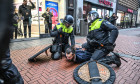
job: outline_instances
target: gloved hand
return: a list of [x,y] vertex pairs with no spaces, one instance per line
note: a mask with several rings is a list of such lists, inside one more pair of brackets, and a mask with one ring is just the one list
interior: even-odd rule
[[91,45],[93,46],[98,44],[98,43],[95,39],[89,40],[91,39],[87,38],[87,42]]
[[109,51],[113,51],[114,49],[114,48],[113,44],[106,44],[104,47]]
[[60,28],[57,30],[59,34],[62,34],[63,33],[62,28]]

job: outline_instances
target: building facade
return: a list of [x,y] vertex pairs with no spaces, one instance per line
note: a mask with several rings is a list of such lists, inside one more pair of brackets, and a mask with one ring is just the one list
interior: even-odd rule
[[140,26],[140,0],[139,1],[139,5],[137,18],[138,18],[137,21],[137,26]]
[[116,0],[84,0],[83,11],[83,15],[85,19],[87,14],[87,13],[92,10],[94,10],[98,12],[99,13],[99,17],[104,18],[105,18],[105,15],[107,15],[111,16],[113,12],[114,14],[116,11]]
[[117,26],[120,28],[127,28],[136,27],[137,16],[138,12],[139,3],[138,0],[118,0],[117,3],[118,1],[117,5],[117,9],[116,10],[118,18],[116,22]]
[[[37,7],[31,10],[32,16],[32,22],[31,33],[32,35],[30,36],[35,37],[40,37],[40,34],[45,34],[45,30],[44,17],[43,19],[42,15],[46,10],[47,7],[49,7],[52,9],[49,11],[53,12],[52,23],[52,30],[54,26],[59,22],[60,22],[60,19],[64,18],[66,14],[66,0],[31,0],[35,5]],[[14,4],[16,7],[16,11],[18,14],[18,9],[21,4],[22,6],[23,0],[14,0]],[[21,28],[23,32],[23,23],[21,20]],[[29,1],[27,0],[29,2],[26,4],[31,5]],[[39,18],[41,19],[38,19],[38,13],[40,17]],[[24,38],[20,36],[20,37],[17,38]]]
[[88,27],[87,24],[88,26],[87,22],[84,21],[86,18],[89,11],[94,10],[98,12],[100,18],[105,18],[105,14],[106,15],[112,16],[113,15],[111,14],[116,12],[116,2],[117,4],[116,0],[77,0],[76,13],[77,14],[76,23],[77,27],[76,25],[76,30],[77,34],[84,35],[84,36],[87,35],[88,31]]

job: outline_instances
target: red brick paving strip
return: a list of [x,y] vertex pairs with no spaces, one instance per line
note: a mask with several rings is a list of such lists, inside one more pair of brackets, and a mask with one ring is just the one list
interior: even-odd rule
[[[29,56],[30,57],[47,46],[49,45],[42,45],[44,46],[39,46],[26,49],[21,50],[17,50],[11,51],[11,57],[13,61],[13,62],[17,67],[21,74],[25,82],[25,84],[77,84],[73,78],[73,70],[80,64],[76,64],[72,63],[66,61],[65,57],[59,60],[51,60],[50,56],[52,55],[49,52],[49,56],[45,56],[47,55],[44,53],[37,57],[38,59],[38,61],[33,63],[29,63],[28,60]],[[131,59],[129,58],[124,58],[129,62],[127,63],[123,61],[122,62],[122,66],[121,64],[120,68],[115,67],[115,65],[111,65],[115,71],[117,76],[116,80],[114,84],[140,84],[140,61],[138,60]],[[118,43],[119,41],[116,42],[120,45],[115,48],[117,49],[121,52],[126,49],[126,48],[122,46],[122,45]],[[78,43],[84,43],[85,41],[85,39],[79,39],[75,41]],[[122,37],[124,36],[119,36],[120,40]],[[121,46],[123,47],[122,50],[119,46]],[[128,54],[125,50],[124,52]],[[126,46],[125,44],[124,46]],[[123,43],[123,40],[122,41]],[[129,49],[129,46],[128,47]]]

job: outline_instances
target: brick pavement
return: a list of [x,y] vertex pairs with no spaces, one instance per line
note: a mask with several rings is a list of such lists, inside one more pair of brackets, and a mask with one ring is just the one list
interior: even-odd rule
[[131,29],[125,30],[121,30],[118,38],[116,42],[117,46],[115,48],[116,51],[122,53],[129,54],[127,55],[132,55],[140,57],[140,28],[136,29]]
[[[13,62],[17,67],[21,74],[24,80],[25,84],[76,84],[75,80],[73,78],[73,70],[80,64],[76,64],[72,63],[66,61],[64,56],[62,59],[55,61],[56,60],[51,60],[50,55],[51,55],[48,51],[49,56],[46,56],[43,52],[40,56],[36,57],[38,58],[37,61],[38,62],[30,63],[26,60],[40,50],[44,48],[50,44],[45,44],[43,45],[39,45],[30,47],[22,48],[12,49],[11,53],[11,57],[13,61]],[[129,58],[123,57],[124,58],[129,62],[127,63],[123,61],[122,60],[122,65],[118,68],[114,66],[116,65],[111,65],[111,67],[115,70],[116,74],[116,79],[114,84],[140,84],[140,60],[137,60]],[[139,47],[138,43],[132,43],[134,42],[138,42],[139,37],[131,35],[132,36],[128,36],[124,35],[124,32],[122,32],[123,34],[120,33],[119,37],[116,42],[117,44],[115,51],[118,51],[116,52],[127,54],[139,56]],[[84,37],[80,38],[77,38],[76,43],[82,43],[86,41]],[[125,45],[125,43],[127,43],[130,45]],[[13,45],[16,46],[16,45],[17,44]],[[123,39],[126,38],[128,39]],[[19,43],[18,45],[20,46]],[[136,52],[136,50],[138,51]]]

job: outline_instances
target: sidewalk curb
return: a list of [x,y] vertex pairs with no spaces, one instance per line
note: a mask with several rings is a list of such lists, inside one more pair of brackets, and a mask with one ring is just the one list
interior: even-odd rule
[[137,60],[140,60],[140,57],[135,57],[137,56],[130,55],[119,53],[118,53],[121,57],[125,57],[130,58]]

